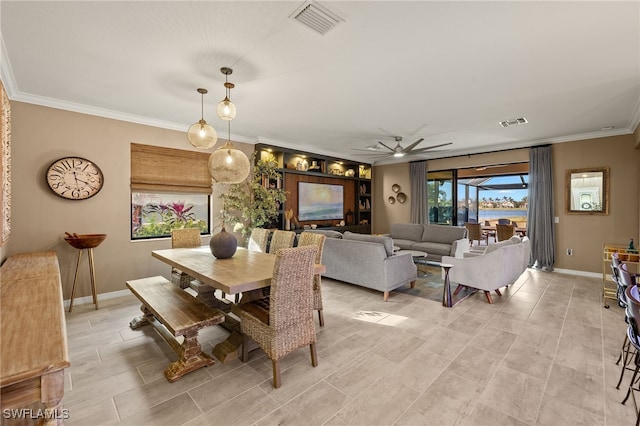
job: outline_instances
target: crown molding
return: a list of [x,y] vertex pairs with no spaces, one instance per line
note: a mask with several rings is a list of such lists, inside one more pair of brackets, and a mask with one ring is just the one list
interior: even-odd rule
[[4,42],[3,38],[0,32],[0,78],[2,81],[6,92],[9,99],[12,100],[14,97],[17,90],[13,73],[12,68],[9,61]]

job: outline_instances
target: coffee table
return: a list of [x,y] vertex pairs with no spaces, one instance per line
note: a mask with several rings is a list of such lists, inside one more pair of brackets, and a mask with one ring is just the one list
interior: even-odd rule
[[[412,250],[408,250],[400,249],[395,254],[396,256],[405,255],[411,255],[415,264],[418,266],[421,265],[428,265],[427,257],[428,253],[422,251]],[[422,277],[428,276],[427,275],[426,271],[420,271],[418,271],[423,273],[417,276]]]

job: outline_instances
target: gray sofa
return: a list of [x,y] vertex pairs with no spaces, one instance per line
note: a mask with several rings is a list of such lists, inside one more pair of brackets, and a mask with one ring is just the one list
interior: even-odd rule
[[392,224],[389,235],[393,240],[394,245],[401,249],[422,251],[427,253],[427,260],[440,262],[443,256],[462,257],[464,253],[469,251],[469,241],[467,238],[467,229],[463,227],[458,227],[442,225],[402,224]]
[[362,286],[383,292],[383,300],[387,301],[390,291],[408,284],[414,286],[417,275],[416,267],[411,256],[393,256],[393,240],[389,237],[352,233],[347,231],[343,234],[337,231],[325,230],[306,231],[307,232],[318,232],[326,235],[322,261],[328,270],[322,276]]

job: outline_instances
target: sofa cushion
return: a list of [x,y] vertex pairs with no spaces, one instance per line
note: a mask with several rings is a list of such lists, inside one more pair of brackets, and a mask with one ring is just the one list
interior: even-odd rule
[[415,241],[411,240],[397,239],[393,239],[393,245],[400,248],[401,249],[406,250],[410,250],[412,245],[415,244]]
[[390,236],[394,239],[406,240],[415,241],[420,241],[421,237],[423,233],[423,225],[419,224],[391,224]]
[[422,225],[424,229],[422,234],[421,239],[415,238],[414,241],[430,242],[441,243],[450,245],[456,240],[461,239],[466,237],[467,231],[465,227],[460,227],[441,225]]
[[486,249],[484,254],[486,254],[496,250],[504,246],[516,244],[520,242],[521,241],[519,237],[517,236],[513,236],[507,240],[504,240],[497,243],[491,244],[488,245]]
[[393,255],[393,240],[391,237],[383,236],[376,236],[365,234],[359,234],[346,231],[343,235],[343,239],[348,240],[364,241],[369,242],[382,244],[388,257]]
[[303,231],[306,232],[319,233],[324,235],[328,238],[341,238],[344,236],[339,231],[331,230],[321,230],[315,229],[317,230],[307,230]]
[[411,246],[411,250],[414,250],[426,252],[429,256],[427,257],[430,258],[445,256],[449,256],[451,252],[451,244],[447,244],[432,242],[414,242]]

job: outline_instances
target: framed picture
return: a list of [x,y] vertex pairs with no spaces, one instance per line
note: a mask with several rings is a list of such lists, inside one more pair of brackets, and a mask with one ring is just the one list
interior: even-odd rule
[[565,194],[565,213],[570,214],[608,215],[609,206],[609,168],[603,167],[601,168],[572,169],[566,171]]
[[0,231],[0,246],[4,244],[9,238],[11,227],[11,113],[9,100],[1,80],[0,82],[0,157],[0,206],[2,217],[2,223]]

